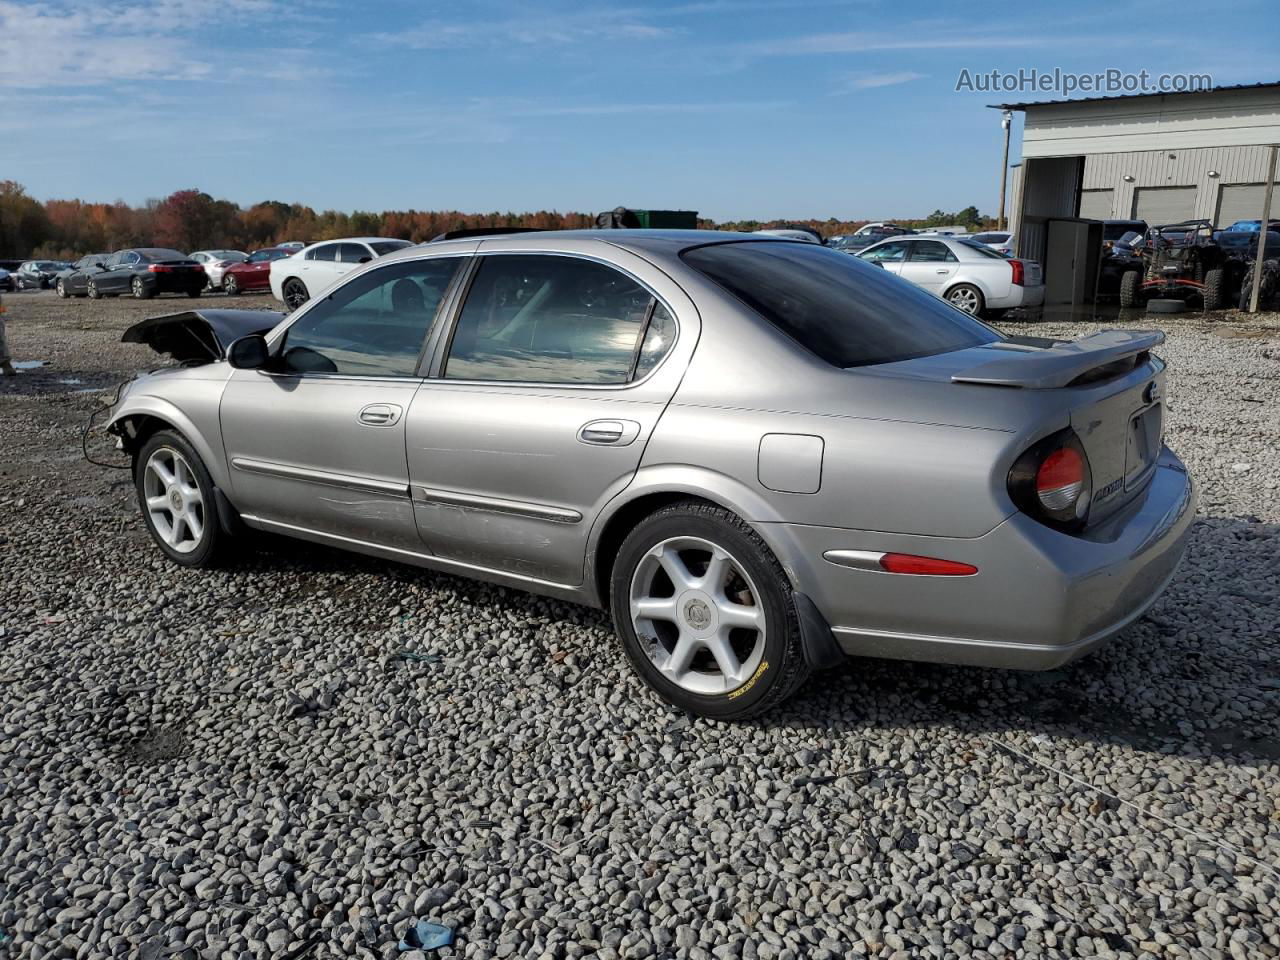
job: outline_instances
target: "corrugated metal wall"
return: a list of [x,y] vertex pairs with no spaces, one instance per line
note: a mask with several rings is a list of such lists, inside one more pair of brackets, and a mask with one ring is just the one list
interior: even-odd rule
[[[1269,147],[1265,145],[1092,154],[1085,156],[1083,188],[1087,190],[1114,189],[1111,218],[1126,218],[1132,215],[1135,188],[1163,186],[1185,186],[1198,188],[1193,218],[1215,220],[1222,185],[1263,182],[1266,175]],[[1210,170],[1220,174],[1215,178],[1208,176]],[[1124,179],[1126,175],[1134,179],[1130,182]]]

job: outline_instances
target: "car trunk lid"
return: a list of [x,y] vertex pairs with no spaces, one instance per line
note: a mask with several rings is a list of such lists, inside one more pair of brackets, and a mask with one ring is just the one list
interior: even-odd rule
[[[1009,390],[1034,395],[1039,417],[1066,416],[1088,455],[1092,479],[1091,523],[1111,515],[1146,487],[1162,445],[1165,366],[1149,352],[1165,339],[1161,331],[1105,331],[1073,342],[1029,337],[1005,339],[973,348],[870,368],[879,374],[953,384],[960,389],[992,389],[993,398]],[[1052,428],[1046,419],[1043,430]]]

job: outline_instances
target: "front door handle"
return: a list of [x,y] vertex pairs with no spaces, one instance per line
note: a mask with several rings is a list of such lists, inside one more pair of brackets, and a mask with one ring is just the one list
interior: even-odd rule
[[390,426],[398,422],[402,413],[402,408],[398,405],[386,403],[375,403],[362,408],[358,415],[358,421],[364,425],[377,426]]
[[594,445],[625,446],[634,441],[640,432],[640,424],[635,421],[607,419],[591,421],[582,426],[578,432],[577,439],[581,442]]

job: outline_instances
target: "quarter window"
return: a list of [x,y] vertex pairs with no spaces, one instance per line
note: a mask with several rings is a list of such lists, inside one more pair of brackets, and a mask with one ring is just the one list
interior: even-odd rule
[[282,356],[284,368],[292,373],[327,373],[374,376],[416,376],[422,344],[461,258],[446,257],[398,263],[361,275],[339,287],[304,313],[286,332]]
[[502,255],[483,257],[454,332],[443,376],[452,379],[553,383],[624,384],[654,368],[670,347],[675,335],[675,321],[647,289],[616,269],[585,259],[550,255]]

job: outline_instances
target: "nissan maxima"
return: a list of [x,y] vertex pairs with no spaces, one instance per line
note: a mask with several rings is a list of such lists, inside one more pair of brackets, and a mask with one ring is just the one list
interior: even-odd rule
[[1093,650],[1143,614],[1175,573],[1194,514],[1194,489],[1182,462],[1162,443],[1166,379],[1159,332],[1102,332],[1074,342],[1006,336],[890,272],[818,245],[719,232],[612,231],[539,233],[449,241],[407,249],[361,266],[291,314],[206,309],[145,320],[124,333],[179,362],[128,382],[110,412],[109,427],[130,456],[141,513],[158,548],[174,563],[196,568],[220,562],[247,531],[267,531],[610,609],[624,654],[638,675],[669,703],[721,720],[761,714],[792,694],[809,672],[854,655],[1029,669],[1050,669]]

